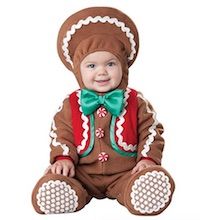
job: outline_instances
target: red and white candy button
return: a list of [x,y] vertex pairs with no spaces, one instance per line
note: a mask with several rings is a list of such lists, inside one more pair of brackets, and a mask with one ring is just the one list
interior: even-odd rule
[[99,128],[97,129],[96,129],[95,133],[96,137],[101,138],[105,137],[104,136],[104,130],[100,128]]
[[107,113],[107,111],[104,107],[100,107],[97,111],[98,118],[99,117],[105,117]]
[[98,156],[98,160],[101,162],[106,162],[107,161],[109,157],[108,154],[104,153],[106,152],[101,152]]

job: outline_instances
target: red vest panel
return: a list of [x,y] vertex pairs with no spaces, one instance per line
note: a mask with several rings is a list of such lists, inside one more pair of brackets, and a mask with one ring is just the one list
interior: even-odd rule
[[[136,156],[137,140],[137,111],[138,107],[137,98],[137,91],[133,90],[134,89],[127,88],[124,94],[124,102],[125,104],[124,109],[119,117],[112,116],[110,124],[110,139],[112,148],[117,152],[123,156]],[[70,95],[69,99],[71,107],[72,117],[72,122],[75,145],[76,145],[78,154],[83,157],[88,155],[94,147],[94,115],[86,116],[82,113],[82,110],[80,104],[80,98],[81,90],[77,90]]]

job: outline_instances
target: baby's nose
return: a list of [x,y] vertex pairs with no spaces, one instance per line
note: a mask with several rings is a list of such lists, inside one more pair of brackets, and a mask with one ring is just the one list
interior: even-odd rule
[[98,74],[101,75],[106,75],[107,73],[106,68],[102,67],[100,67],[98,71]]

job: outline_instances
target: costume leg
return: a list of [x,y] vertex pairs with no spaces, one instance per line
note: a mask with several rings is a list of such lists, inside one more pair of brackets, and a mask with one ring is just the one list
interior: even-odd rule
[[174,181],[170,175],[165,169],[160,166],[156,166],[148,168],[143,170],[137,174],[132,176],[127,183],[124,193],[124,204],[128,209],[132,213],[138,215],[155,215],[159,214],[167,208],[170,203],[175,187]]
[[143,170],[135,175],[131,175],[131,170],[124,175],[115,182],[109,186],[107,195],[111,198],[116,198],[120,204],[124,205],[131,213],[138,215],[156,215],[164,211],[170,203],[175,187],[174,181],[170,175],[165,169],[160,166],[156,166],[150,167]]
[[43,214],[51,214],[66,213],[73,212],[77,211],[81,209],[89,202],[91,198],[86,191],[82,186],[79,181],[73,178],[62,176],[64,175],[51,174],[47,174],[41,178],[37,183],[33,190],[32,197],[32,202],[33,206],[38,213]]

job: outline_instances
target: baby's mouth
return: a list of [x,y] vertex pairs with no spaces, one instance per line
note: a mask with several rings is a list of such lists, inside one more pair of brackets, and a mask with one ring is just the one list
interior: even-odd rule
[[105,83],[109,81],[111,79],[106,79],[104,80],[95,80],[95,82],[100,83]]
[[106,79],[104,80],[95,80],[95,82],[96,82],[98,86],[102,87],[107,85],[109,83],[110,79]]

